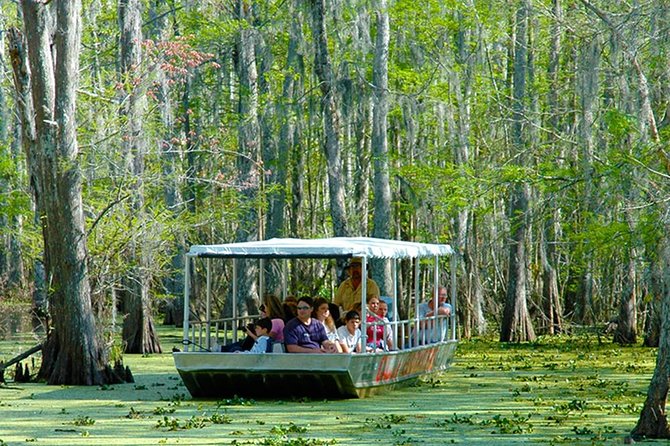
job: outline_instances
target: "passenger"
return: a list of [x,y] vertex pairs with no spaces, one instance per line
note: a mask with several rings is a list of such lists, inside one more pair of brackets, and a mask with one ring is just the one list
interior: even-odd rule
[[272,343],[273,341],[270,335],[270,332],[272,328],[272,322],[270,318],[265,317],[256,321],[254,324],[256,339],[252,347],[249,351],[243,352],[240,353],[265,353],[271,351]]
[[394,344],[393,339],[393,334],[392,329],[389,318],[387,317],[388,313],[388,305],[386,301],[380,299],[377,315],[385,322],[384,329],[384,338],[387,346],[390,350]]
[[370,296],[367,301],[368,307],[367,306],[366,323],[367,327],[366,331],[367,337],[366,344],[368,348],[372,349],[372,351],[384,351],[393,347],[386,344],[384,332],[385,332],[385,324],[383,324],[383,320],[378,316],[379,302],[380,302],[378,298],[374,296]]
[[362,317],[362,304],[361,302],[357,302],[352,308],[350,311],[354,311],[358,313],[359,317]]
[[360,316],[356,311],[352,310],[345,314],[345,325],[338,328],[338,334],[342,344],[343,352],[346,353],[357,353],[361,352],[361,345]]
[[286,325],[284,329],[284,340],[287,352],[292,353],[336,353],[336,348],[333,343],[329,341],[323,324],[310,316],[313,308],[313,300],[306,296],[299,299],[296,307],[298,313],[297,317],[290,320]]
[[342,353],[343,351],[335,323],[330,313],[329,302],[324,298],[320,297],[314,300],[314,309],[312,315],[312,317],[320,321],[324,326],[328,339],[335,345],[337,352]]
[[285,322],[287,322],[291,319],[297,316],[297,308],[296,310],[297,303],[297,299],[294,295],[290,295],[285,298],[283,305],[282,304],[283,308],[285,317]]
[[344,325],[343,315],[340,314],[340,310],[339,306],[331,302],[329,302],[329,308],[330,314],[334,321],[337,328],[341,327],[340,326]]
[[377,314],[383,319],[389,320],[388,315],[388,304],[385,300],[380,300],[379,305],[378,313]]
[[[418,308],[418,315],[420,319],[435,316],[433,315],[449,317],[451,314],[452,308],[450,304],[446,302],[448,295],[446,287],[440,286],[437,289],[437,311],[435,311],[435,301],[433,293],[428,301],[420,304]],[[421,326],[424,330],[424,335],[420,337],[420,343],[424,342],[437,342],[446,338],[447,334],[447,322],[444,317],[439,322],[439,330],[435,325],[434,321],[424,321]]]
[[[349,277],[341,283],[336,292],[333,302],[340,307],[340,313],[343,314],[347,311],[351,310],[357,302],[362,302],[361,294],[362,290],[361,284],[362,282],[362,262],[361,258],[352,258],[347,266]],[[374,280],[367,278],[367,283],[366,299],[373,296],[379,299],[380,295],[380,291],[378,286]]]
[[[272,322],[272,327],[270,334],[273,340],[280,343],[284,341],[283,335],[283,331],[285,324],[283,318],[283,311],[281,311],[281,305],[278,298],[274,295],[270,294],[266,294],[263,299],[263,302],[259,308],[260,318],[270,318]],[[230,344],[221,347],[221,351],[227,352],[242,351],[250,351],[257,339],[254,324],[251,323],[239,328],[244,331],[246,335],[243,340]]]
[[282,305],[279,299],[276,295],[267,293],[264,297],[264,302],[261,306],[261,317],[267,317],[271,319],[272,323],[272,328],[270,335],[275,342],[284,343],[283,331],[286,319]]

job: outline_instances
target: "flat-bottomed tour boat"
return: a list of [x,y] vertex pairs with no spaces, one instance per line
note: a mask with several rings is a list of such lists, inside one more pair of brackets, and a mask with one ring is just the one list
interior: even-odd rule
[[[317,239],[281,239],[213,245],[193,245],[186,255],[185,270],[183,351],[173,353],[176,368],[193,398],[224,398],[228,397],[269,398],[313,397],[318,398],[351,398],[368,396],[379,390],[411,382],[422,375],[445,370],[451,364],[457,344],[456,317],[456,254],[448,244],[433,244],[359,237],[336,237]],[[238,315],[236,301],[232,299],[232,318],[211,319],[212,291],[212,261],[232,261],[231,296],[237,296],[237,261],[242,260],[258,260],[259,289],[263,290],[264,261],[280,260],[284,292],[290,259],[312,259],[316,261],[361,258],[362,277],[366,277],[370,259],[386,259],[391,262],[394,290],[388,298],[393,317],[389,324],[396,349],[362,353],[326,353],[322,354],[286,353],[281,345],[275,345],[275,352],[258,354],[251,353],[239,354],[210,351],[219,344],[237,341],[237,328],[254,318],[247,315]],[[436,299],[439,281],[447,278],[450,285],[451,316],[418,317],[422,288],[433,292],[426,299]],[[204,320],[191,318],[190,305],[194,288],[192,269],[197,260],[204,260],[206,286],[197,288],[206,295],[206,312]],[[404,319],[399,318],[398,274],[400,261],[410,261],[413,266],[414,287],[406,293],[407,313],[411,315]],[[366,305],[362,306],[361,322],[362,342],[366,346]],[[362,295],[366,297],[366,281],[362,280]],[[430,283],[420,284],[422,277]]]

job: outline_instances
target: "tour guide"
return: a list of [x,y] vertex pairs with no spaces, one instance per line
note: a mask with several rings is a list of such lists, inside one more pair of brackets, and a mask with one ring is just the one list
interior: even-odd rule
[[[363,302],[361,298],[362,266],[361,258],[352,258],[349,264],[348,269],[349,278],[343,281],[337,289],[333,302],[341,308],[341,314],[345,314],[347,311],[352,310],[355,304]],[[366,301],[373,296],[380,299],[380,291],[378,286],[374,280],[367,278],[367,282]]]

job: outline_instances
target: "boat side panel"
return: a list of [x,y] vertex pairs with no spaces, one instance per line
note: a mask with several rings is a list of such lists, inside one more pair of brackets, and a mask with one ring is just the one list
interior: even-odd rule
[[449,367],[454,355],[457,343],[456,341],[447,341],[410,349],[372,355],[355,355],[352,359],[350,370],[355,387],[361,389],[392,384],[415,378],[422,375],[444,370]]
[[345,398],[371,395],[390,386],[411,382],[421,375],[446,369],[452,360],[457,343],[453,340],[406,350],[378,354],[348,355],[265,354],[255,355],[204,353],[176,353],[174,357],[176,366],[187,388],[194,398],[246,397],[255,398],[286,397]]

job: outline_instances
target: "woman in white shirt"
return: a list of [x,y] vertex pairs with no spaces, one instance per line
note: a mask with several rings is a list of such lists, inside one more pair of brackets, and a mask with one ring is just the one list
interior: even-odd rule
[[329,303],[326,299],[319,297],[314,300],[314,308],[312,316],[323,324],[329,340],[333,342],[339,354],[343,352],[342,344],[334,320],[330,314]]

